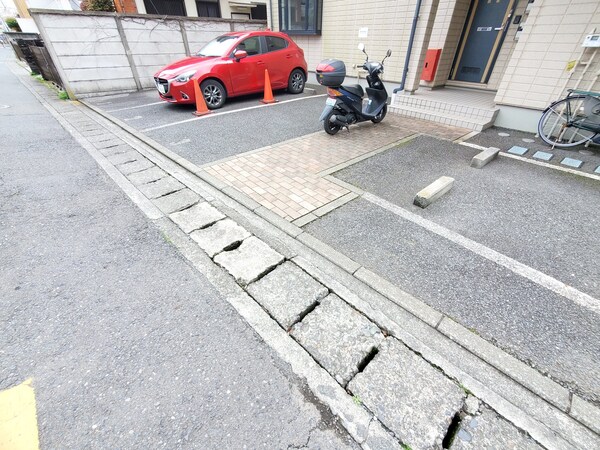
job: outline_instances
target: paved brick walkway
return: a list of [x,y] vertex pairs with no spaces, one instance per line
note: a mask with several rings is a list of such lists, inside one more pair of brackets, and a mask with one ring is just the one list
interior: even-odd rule
[[330,136],[323,132],[319,132],[296,139],[284,142],[214,164],[204,169],[210,174],[241,191],[262,205],[284,218],[291,221],[299,218],[341,197],[350,191],[321,177],[319,173],[363,155],[394,143],[416,133],[422,133],[453,140],[469,132],[468,130],[416,119],[401,117],[390,114],[381,124],[375,125],[369,123],[351,127],[351,131],[341,130],[336,136]]

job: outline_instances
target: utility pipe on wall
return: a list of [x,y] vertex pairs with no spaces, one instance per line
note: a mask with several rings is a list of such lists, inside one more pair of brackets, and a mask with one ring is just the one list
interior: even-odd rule
[[413,20],[409,40],[405,61],[402,78],[400,86],[392,92],[396,93],[404,90],[407,75],[408,71],[414,38],[415,33],[420,11],[422,0],[417,0],[417,3]]

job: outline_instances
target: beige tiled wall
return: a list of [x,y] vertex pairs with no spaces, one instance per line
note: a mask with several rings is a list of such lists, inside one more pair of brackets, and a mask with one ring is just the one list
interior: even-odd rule
[[[536,0],[524,26],[524,30],[516,44],[504,74],[499,85],[496,102],[502,104],[537,109],[541,109],[564,94],[563,86],[573,87],[579,78],[584,78],[580,88],[596,90],[600,90],[600,82],[593,79],[600,69],[600,53],[587,68],[587,73],[582,76],[586,66],[580,65],[571,75],[565,70],[568,61],[579,59],[582,49],[581,44],[585,36],[597,27],[600,32],[600,2],[596,0]],[[586,61],[592,56],[594,50],[586,50],[581,60]]]
[[494,66],[493,70],[487,84],[488,89],[497,90],[503,75],[507,67],[517,43],[515,37],[518,29],[518,25],[512,23],[516,15],[521,15],[523,21],[527,21],[527,16],[525,15],[525,11],[527,4],[527,0],[520,0],[517,4],[514,14],[511,18],[508,30]]
[[[352,70],[352,65],[364,61],[364,56],[357,48],[358,42],[363,42],[371,58],[381,60],[388,48],[394,53],[386,62],[384,80],[398,82],[402,79],[402,72],[417,0],[372,0],[367,2],[359,0],[323,0],[322,36],[291,36],[304,50],[309,70],[313,71],[320,60],[328,58],[335,58],[345,61],[349,75],[355,76],[357,72]],[[409,76],[415,77],[420,74],[421,65],[418,60],[422,50],[420,43],[424,35],[430,11],[437,6],[438,0],[423,0],[422,7],[409,72]],[[278,0],[272,0],[272,10],[274,29],[279,31],[278,16]],[[368,38],[358,38],[359,28],[368,28]]]

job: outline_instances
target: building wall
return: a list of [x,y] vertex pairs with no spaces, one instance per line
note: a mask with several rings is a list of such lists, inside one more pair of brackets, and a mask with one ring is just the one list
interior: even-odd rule
[[596,0],[539,0],[534,3],[521,35],[515,47],[499,86],[495,101],[500,104],[537,109],[543,109],[552,101],[562,97],[565,92],[565,87],[574,87],[580,77],[583,81],[579,87],[583,89],[600,90],[600,84],[596,75],[600,70],[600,54],[588,66],[580,65],[571,73],[567,72],[566,67],[569,61],[578,60],[587,61],[596,51],[588,49],[583,54],[581,44],[585,36],[591,33],[594,28],[600,26],[600,2]]
[[512,23],[516,15],[521,15],[523,22],[527,20],[527,15],[525,11],[528,3],[527,0],[519,0],[514,13],[510,20],[511,21],[504,41],[501,48],[489,80],[487,85],[488,89],[497,90],[511,58],[514,50],[518,41],[515,38],[519,26]]
[[[218,19],[208,20],[204,19],[162,18],[156,16],[126,15],[107,13],[30,10],[46,45],[70,95],[77,96],[111,92],[132,91],[141,88],[154,87],[153,74],[166,64],[185,57],[187,51],[184,41],[183,28],[192,53],[217,35],[236,30],[264,29],[266,24],[260,21],[247,21]],[[123,33],[119,33],[118,23],[120,23]],[[130,49],[129,58],[125,47]]]
[[135,0],[114,0],[116,11],[121,13],[132,14],[137,14],[138,12]]
[[[358,43],[363,42],[371,59],[382,59],[388,49],[392,49],[392,55],[385,63],[384,80],[397,82],[401,80],[411,27],[417,0],[400,1],[394,0],[363,1],[359,0],[323,0],[322,25],[322,36],[290,36],[304,49],[309,71],[314,71],[320,61],[327,58],[342,59],[346,64],[348,76],[355,76],[359,73],[351,65],[364,62],[364,56],[357,48]],[[409,78],[419,76],[422,68],[419,59],[424,50],[420,44],[427,28],[433,25],[428,22],[430,14],[434,14],[439,0],[423,0],[409,72]],[[272,18],[275,30],[279,30],[279,21],[278,0],[272,0]],[[368,37],[358,38],[360,28],[368,28]]]

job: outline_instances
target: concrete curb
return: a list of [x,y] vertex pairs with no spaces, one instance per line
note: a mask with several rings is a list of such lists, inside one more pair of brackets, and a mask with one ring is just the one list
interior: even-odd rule
[[[406,324],[399,325],[381,312],[376,303],[391,302],[383,293],[391,288],[372,279],[372,286],[368,288],[358,276],[366,278],[369,272],[358,264],[306,233],[296,234],[299,228],[284,230],[270,217],[260,217],[268,223],[262,226],[266,234],[275,234],[281,245],[288,248],[287,255],[302,254],[294,259],[300,264],[307,255],[312,262],[304,264],[318,280],[319,267],[323,266],[339,275],[345,284],[321,271],[321,279],[326,278],[332,291],[345,292],[344,299],[353,299],[361,308],[357,308],[388,331],[394,329],[394,334],[412,349],[422,354],[425,358],[474,392],[484,401],[546,446],[560,448],[565,448],[566,441],[549,430],[555,428],[544,425],[545,419],[537,414],[534,420],[523,408],[527,401],[508,400],[489,387],[446,359],[423,343],[423,336],[430,336],[432,342],[455,342],[469,355],[485,365],[489,364],[501,371],[508,383],[512,382],[517,386],[523,386],[522,379],[541,377],[547,381],[540,383],[530,383],[523,392],[527,396],[533,394],[549,407],[563,410],[563,416],[551,414],[561,420],[567,420],[567,414],[591,431],[598,422],[599,409],[576,396],[564,411],[564,388],[517,360],[506,360],[507,355],[460,325],[444,321],[449,319],[443,318],[433,326],[430,319],[425,322],[413,315],[415,305],[404,307],[397,297],[392,300],[396,307],[396,313],[414,327],[419,337],[408,334]],[[150,160],[170,161],[186,169],[175,177],[181,181],[185,180],[195,187],[196,192],[201,191],[208,199],[225,201],[225,205],[239,212],[240,204],[199,174],[199,168],[186,161],[154,142],[150,143],[136,132],[132,133],[125,124],[121,124],[111,118],[107,118],[100,112],[96,111],[108,122],[121,128],[162,155],[156,155]],[[560,436],[581,432],[586,434],[580,426],[572,425],[560,430]],[[365,302],[354,292],[360,292],[373,301],[373,305]],[[441,331],[434,328],[440,326],[453,336],[452,341]],[[241,207],[242,214],[251,213],[252,209]],[[269,224],[274,225],[279,232],[270,229]],[[307,244],[312,250],[307,249],[298,243]],[[353,286],[352,290],[344,285]],[[194,176],[184,172],[191,172]]]

